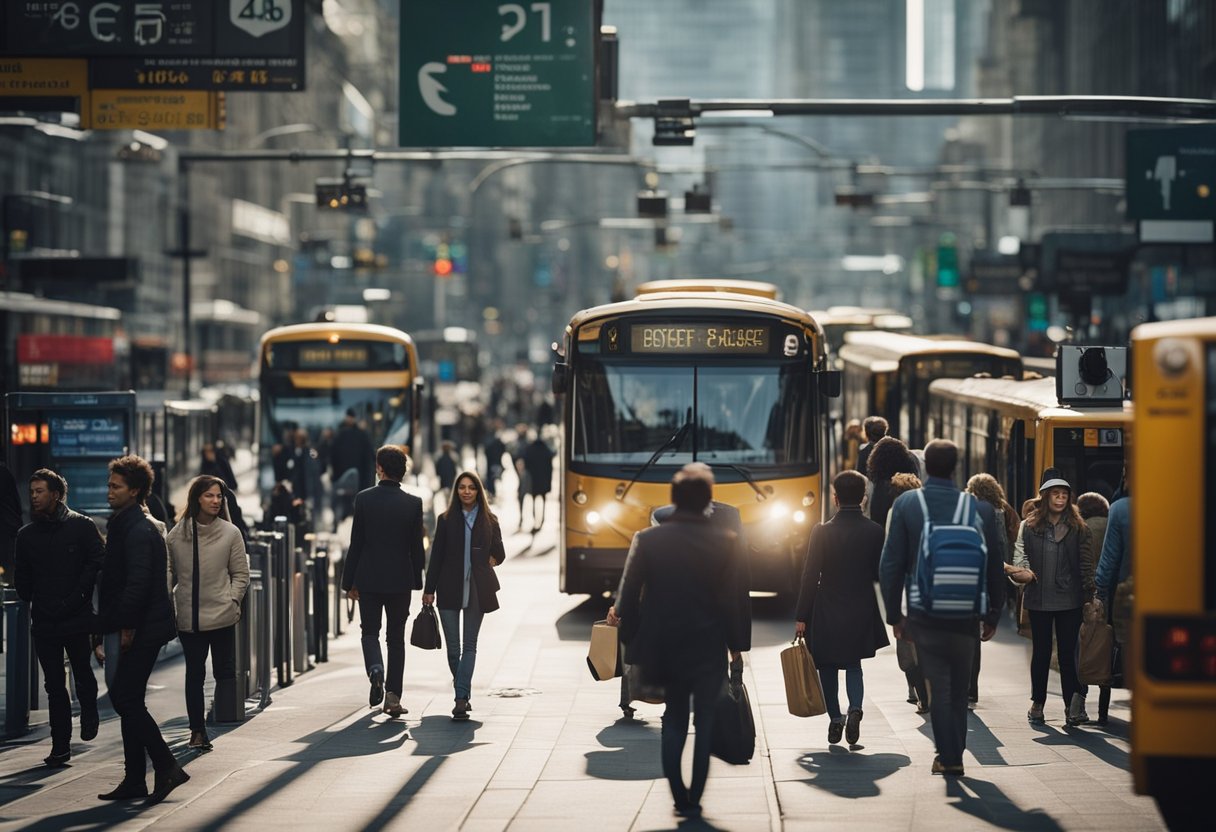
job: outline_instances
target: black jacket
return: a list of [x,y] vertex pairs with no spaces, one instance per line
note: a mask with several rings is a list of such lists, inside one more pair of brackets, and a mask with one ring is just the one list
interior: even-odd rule
[[18,595],[32,606],[32,628],[35,635],[45,636],[89,633],[93,623],[93,596],[96,579],[104,558],[104,546],[100,533],[91,519],[60,504],[52,518],[38,516],[18,532],[15,547],[15,582]]
[[423,508],[421,499],[402,490],[399,483],[383,479],[379,484],[356,494],[351,542],[343,567],[342,588],[381,593],[406,593],[423,587],[422,577],[425,558],[423,542]]
[[349,469],[356,469],[359,473],[358,487],[362,489],[372,487],[375,473],[375,450],[368,434],[356,425],[343,425],[338,431],[332,442],[329,452],[332,479],[337,479]]
[[542,439],[538,438],[526,447],[523,454],[524,467],[531,478],[530,493],[534,495],[546,495],[550,492],[553,472],[553,452]]
[[[0,566],[6,573],[13,570],[13,548],[17,534],[22,525],[22,506],[13,475],[6,465],[0,462]],[[13,580],[10,576],[6,575],[6,580]]]
[[[463,601],[464,559],[464,538],[465,532],[463,512],[458,502],[454,502],[451,509],[438,519],[427,565],[425,593],[437,593],[436,601],[440,609],[460,609]],[[491,612],[500,608],[496,595],[501,586],[489,561],[492,559],[500,563],[506,558],[498,520],[486,517],[486,512],[479,510],[473,526],[470,553],[472,579],[481,612]]]
[[107,633],[127,629],[135,629],[134,642],[136,646],[161,646],[176,637],[173,609],[168,590],[168,559],[165,541],[157,529],[137,505],[121,511],[110,519],[107,530],[106,546],[100,588],[98,625],[95,632]]
[[627,662],[641,666],[644,678],[659,685],[671,680],[690,680],[710,672],[726,673],[726,650],[745,651],[750,650],[751,624],[746,563],[739,537],[697,512],[677,511],[664,523],[635,533],[617,595],[616,613],[621,617],[621,637],[627,646]]
[[865,517],[859,507],[842,506],[828,523],[816,526],[812,531],[798,599],[796,620],[807,622],[811,654],[820,668],[844,667],[860,659],[874,657],[876,650],[889,645],[874,590],[884,539],[883,527]]

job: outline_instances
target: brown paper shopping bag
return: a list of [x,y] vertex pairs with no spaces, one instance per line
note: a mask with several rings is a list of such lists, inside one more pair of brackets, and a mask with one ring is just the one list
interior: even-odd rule
[[826,713],[826,706],[820,680],[812,657],[803,639],[797,637],[780,655],[785,685],[788,711],[793,715],[801,717],[809,717]]
[[619,675],[618,650],[618,628],[608,624],[606,620],[600,620],[593,624],[587,661],[592,677],[599,682],[614,678]]

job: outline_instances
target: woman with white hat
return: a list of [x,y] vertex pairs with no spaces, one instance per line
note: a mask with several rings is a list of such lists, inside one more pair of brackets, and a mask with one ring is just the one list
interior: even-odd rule
[[1081,565],[1089,559],[1093,536],[1071,499],[1072,488],[1065,479],[1054,475],[1040,485],[1039,497],[1030,503],[1025,519],[1020,525],[1014,548],[1014,580],[1026,584],[1024,606],[1030,617],[1033,646],[1031,664],[1032,703],[1026,718],[1033,724],[1043,724],[1054,632],[1058,654],[1066,720],[1071,725],[1081,723],[1067,716],[1067,706],[1079,689],[1075,663],[1076,648],[1081,624],[1084,595]]

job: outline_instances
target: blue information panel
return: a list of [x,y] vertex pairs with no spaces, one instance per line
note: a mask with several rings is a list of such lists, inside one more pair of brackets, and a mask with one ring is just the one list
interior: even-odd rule
[[119,415],[85,414],[73,414],[49,417],[51,450],[52,456],[58,458],[85,457],[104,457],[108,459],[123,455],[128,444],[124,419]]

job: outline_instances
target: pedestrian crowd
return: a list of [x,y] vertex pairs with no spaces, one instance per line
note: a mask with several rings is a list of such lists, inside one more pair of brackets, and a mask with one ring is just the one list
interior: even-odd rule
[[[929,715],[936,752],[932,774],[963,776],[969,708],[978,702],[981,643],[992,638],[1009,596],[1032,642],[1029,723],[1048,719],[1048,676],[1054,648],[1058,659],[1066,724],[1073,727],[1090,721],[1077,656],[1083,617],[1096,597],[1116,624],[1129,592],[1128,500],[1081,494],[1054,468],[1044,472],[1037,497],[1015,511],[995,477],[980,473],[960,489],[954,480],[960,450],[948,440],[934,440],[914,453],[874,416],[864,422],[856,458],[866,471],[843,470],[831,481],[832,518],[812,529],[793,616],[795,647],[808,651],[815,696],[828,718],[827,742],[859,744],[865,705],[863,663],[894,640],[912,704]],[[63,766],[71,758],[72,717],[63,657],[72,668],[84,742],[99,734],[98,687],[89,661],[105,662],[108,693],[120,720],[125,763],[123,780],[103,800],[144,798],[154,804],[188,780],[146,707],[147,683],[162,646],[177,636],[185,654],[184,692],[192,749],[210,750],[203,690],[208,656],[217,688],[235,684],[235,631],[250,576],[244,534],[231,518],[232,468],[210,455],[171,531],[149,514],[147,503],[155,475],[146,460],[129,455],[110,462],[108,492],[112,513],[104,540],[92,520],[68,508],[68,483],[56,472],[41,468],[28,479],[32,522],[17,532],[12,559],[17,592],[31,605],[34,641],[48,696],[52,742],[46,765]],[[460,468],[452,448],[443,448],[441,479],[450,496],[428,537],[422,500],[401,488],[412,461],[399,445],[372,451],[374,484],[368,484],[359,456],[370,447],[351,417],[329,443],[329,460],[347,481],[334,505],[353,520],[340,587],[359,607],[369,706],[395,719],[408,713],[403,697],[406,625],[413,591],[421,591],[422,608],[410,640],[425,648],[444,645],[452,678],[452,720],[467,720],[473,708],[472,684],[483,617],[499,609],[497,568],[506,558],[502,530],[490,504],[507,456],[520,473],[521,530],[524,496],[533,496],[533,533],[542,523],[554,456],[544,440],[522,428],[511,447],[494,430],[484,444],[487,477]],[[622,712],[629,719],[636,699],[665,702],[660,757],[678,815],[698,817],[711,753],[739,763],[751,716],[742,679],[742,655],[751,647],[750,585],[744,531],[737,509],[713,500],[714,471],[702,462],[680,469],[671,482],[671,505],[654,510],[653,525],[634,534],[607,623],[618,628]],[[697,723],[690,780],[685,782],[681,763],[691,717]],[[288,494],[296,465],[308,469],[311,455],[284,450]],[[1098,722],[1107,721],[1111,678],[1099,683]],[[155,773],[150,792],[145,777],[149,757]],[[846,706],[839,703],[843,670]]]

